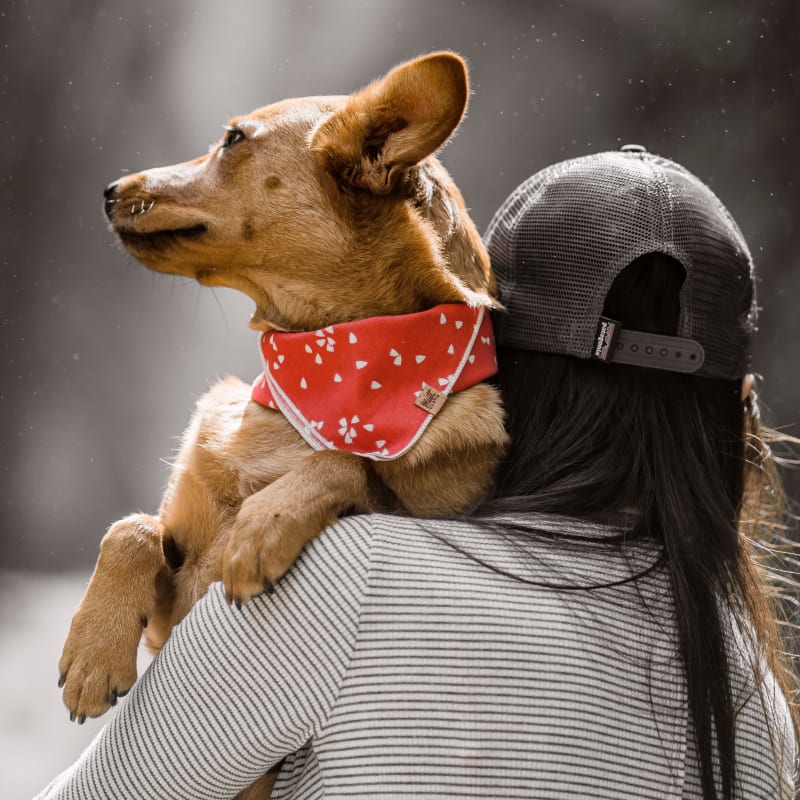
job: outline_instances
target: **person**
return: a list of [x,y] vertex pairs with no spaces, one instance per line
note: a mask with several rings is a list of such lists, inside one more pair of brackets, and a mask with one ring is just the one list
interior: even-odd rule
[[427,521],[388,515],[346,516],[311,544],[272,595],[257,597],[239,611],[228,606],[218,583],[199,602],[79,761],[45,788],[39,798],[231,798],[272,767],[281,766],[272,797],[721,798],[793,798],[798,725],[790,700],[795,680],[783,656],[766,559],[782,520],[781,492],[749,369],[757,313],[752,259],[737,225],[710,189],[679,165],[635,147],[570,160],[545,169],[521,184],[495,214],[486,235],[505,313],[497,314],[498,382],[504,395],[512,444],[490,498],[466,518]]

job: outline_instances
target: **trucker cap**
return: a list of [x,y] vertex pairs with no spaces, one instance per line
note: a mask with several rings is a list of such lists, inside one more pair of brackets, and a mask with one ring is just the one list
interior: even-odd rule
[[[522,183],[496,212],[484,236],[498,283],[499,300],[507,310],[494,316],[497,345],[694,374],[705,377],[736,379],[748,373],[753,335],[757,326],[753,260],[738,226],[715,194],[700,180],[677,163],[652,154],[639,145],[626,145],[620,150],[571,159],[543,169]],[[672,257],[682,265],[686,274],[680,294],[680,313],[676,336],[665,336],[623,329],[619,322],[602,316],[605,297],[618,274],[639,256],[657,252]]]

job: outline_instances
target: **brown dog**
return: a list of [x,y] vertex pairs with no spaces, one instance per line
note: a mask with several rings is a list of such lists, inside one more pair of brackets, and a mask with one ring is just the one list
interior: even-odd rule
[[[250,323],[258,331],[312,331],[343,321],[419,312],[446,302],[491,308],[494,286],[485,249],[449,176],[432,155],[452,134],[465,112],[468,90],[465,63],[452,53],[437,53],[406,63],[352,96],[290,99],[232,120],[221,142],[193,161],[127,176],[106,189],[106,210],[113,229],[127,250],[152,270],[192,277],[204,285],[234,287],[253,299],[257,307]],[[345,511],[393,510],[426,518],[467,511],[486,493],[507,442],[497,390],[482,382],[450,396],[417,443],[397,460],[371,461],[348,452],[311,449],[282,414],[251,401],[251,386],[229,378],[215,385],[200,401],[184,439],[158,516],[136,514],[115,523],[104,537],[95,571],[72,623],[60,663],[64,700],[74,719],[100,715],[136,681],[136,650],[144,628],[149,647],[155,652],[212,581],[223,579],[229,598],[240,603],[268,588],[288,569],[306,544]]]

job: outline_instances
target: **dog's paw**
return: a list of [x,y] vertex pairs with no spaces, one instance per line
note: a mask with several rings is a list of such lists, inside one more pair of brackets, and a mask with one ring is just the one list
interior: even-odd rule
[[288,508],[280,511],[267,509],[261,499],[252,496],[243,503],[228,539],[222,561],[222,577],[228,601],[239,606],[251,598],[264,592],[271,593],[276,583],[292,565],[307,542],[318,534],[319,530],[311,530],[308,521]]
[[82,724],[86,718],[100,716],[128,692],[137,678],[136,660],[138,645],[145,620],[140,616],[125,616],[108,612],[99,614],[82,606],[75,614],[59,663],[59,687],[63,687],[63,700],[70,713],[70,719]]

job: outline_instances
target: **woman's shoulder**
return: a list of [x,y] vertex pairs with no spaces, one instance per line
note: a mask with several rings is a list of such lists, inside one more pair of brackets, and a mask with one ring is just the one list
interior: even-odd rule
[[639,594],[651,587],[660,596],[665,590],[661,546],[653,540],[629,540],[621,528],[562,516],[527,514],[508,515],[502,518],[420,519],[400,515],[370,514],[342,518],[310,545],[304,557],[316,562],[338,565],[352,576],[356,572],[364,589],[370,575],[395,575],[400,583],[445,582],[457,579],[467,582],[494,582],[511,581],[545,590],[556,589],[593,590],[635,583]]

